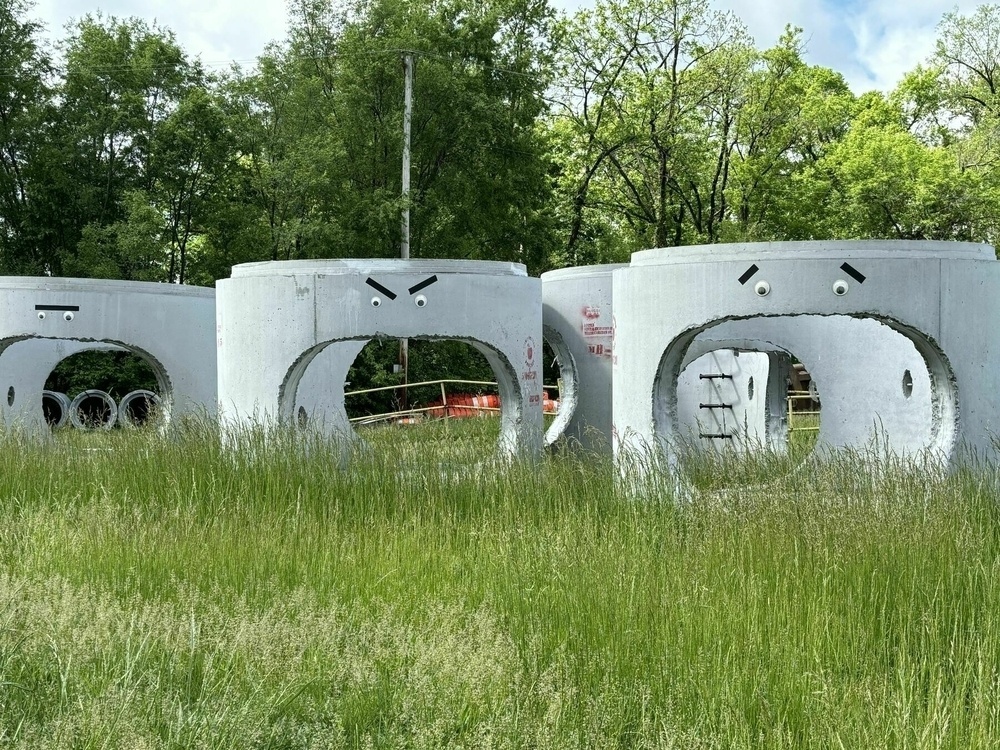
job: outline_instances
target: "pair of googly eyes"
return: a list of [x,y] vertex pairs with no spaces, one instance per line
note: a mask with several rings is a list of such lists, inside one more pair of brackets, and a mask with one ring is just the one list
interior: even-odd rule
[[[63,315],[63,319],[68,322],[74,320],[75,316],[74,312],[70,311],[65,311]],[[39,311],[37,315],[39,320],[44,320],[47,316],[46,311]]]
[[[845,280],[839,279],[834,282],[832,289],[833,293],[837,296],[845,296],[849,290],[849,285]],[[768,282],[763,280],[756,283],[754,289],[756,294],[761,297],[767,296],[770,292],[771,288]]]
[[[417,295],[414,299],[414,303],[419,309],[427,305],[427,298],[423,295]],[[371,305],[374,307],[379,307],[382,303],[382,299],[376,295],[371,298]]]

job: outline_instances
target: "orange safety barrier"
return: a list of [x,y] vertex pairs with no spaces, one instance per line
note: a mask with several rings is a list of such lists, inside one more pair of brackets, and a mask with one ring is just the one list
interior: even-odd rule
[[[487,416],[502,408],[499,396],[490,394],[484,395],[467,394],[456,394],[448,396],[446,404],[440,399],[428,404],[427,416],[431,418],[462,418]],[[550,399],[547,391],[543,391],[543,412],[549,414],[558,413],[559,405],[559,399]]]

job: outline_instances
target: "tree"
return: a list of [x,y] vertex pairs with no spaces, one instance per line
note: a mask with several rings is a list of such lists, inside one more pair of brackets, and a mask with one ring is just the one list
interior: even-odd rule
[[51,72],[51,62],[36,40],[41,28],[37,22],[23,18],[31,6],[22,0],[0,0],[0,67],[5,73],[0,79],[0,226],[0,268],[6,273],[41,273],[45,267],[45,258],[35,248],[29,223],[30,203],[33,186],[33,163],[46,135],[41,114],[50,96],[46,78]]

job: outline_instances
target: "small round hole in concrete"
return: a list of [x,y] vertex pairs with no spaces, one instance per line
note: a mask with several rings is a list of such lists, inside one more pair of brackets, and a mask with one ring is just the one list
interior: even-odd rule
[[302,429],[306,429],[308,422],[308,415],[305,407],[300,405],[297,411],[297,416],[298,426]]
[[911,372],[907,368],[904,372],[902,380],[902,390],[905,398],[910,398],[913,390],[913,380]]
[[747,390],[748,400],[753,400],[754,396],[754,379],[752,375],[748,381],[747,386]]
[[13,386],[8,388],[7,397],[7,401],[9,406],[13,406],[15,398],[15,390]]

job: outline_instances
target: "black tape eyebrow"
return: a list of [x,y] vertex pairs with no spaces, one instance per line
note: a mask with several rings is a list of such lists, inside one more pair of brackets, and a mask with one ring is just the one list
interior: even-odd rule
[[35,311],[79,311],[80,307],[77,305],[57,305],[35,304]]
[[752,264],[739,278],[738,280],[741,285],[745,285],[747,281],[751,278],[758,272],[759,268],[756,264]]
[[397,296],[396,294],[384,286],[375,281],[370,277],[368,277],[365,283],[380,292],[387,296],[390,300],[394,300]]
[[437,282],[438,278],[437,278],[436,274],[428,278],[409,288],[408,293],[412,295],[421,290]]
[[858,282],[863,284],[867,277],[848,263],[845,262],[839,267]]

